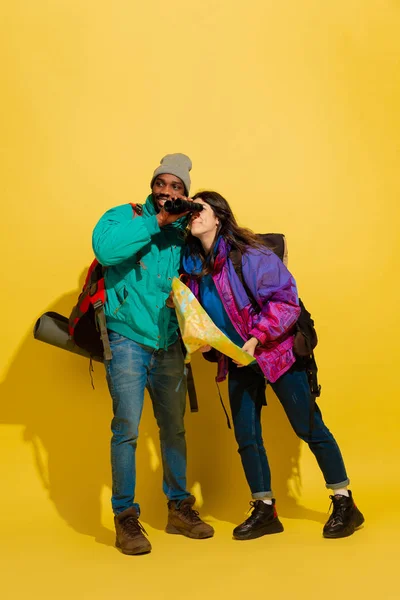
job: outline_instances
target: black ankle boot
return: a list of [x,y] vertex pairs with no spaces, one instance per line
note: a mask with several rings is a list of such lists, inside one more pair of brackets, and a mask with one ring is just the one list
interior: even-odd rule
[[272,505],[264,503],[262,500],[251,501],[250,504],[253,508],[252,513],[248,519],[234,529],[233,534],[234,538],[240,540],[248,540],[260,537],[269,534],[278,533],[283,531],[283,526],[278,517],[275,507],[275,499],[272,499]]
[[323,537],[328,538],[340,538],[352,535],[356,529],[362,525],[364,521],[364,517],[355,504],[352,495],[351,491],[349,491],[349,497],[338,495],[330,496],[332,501],[333,509],[332,513],[323,529]]

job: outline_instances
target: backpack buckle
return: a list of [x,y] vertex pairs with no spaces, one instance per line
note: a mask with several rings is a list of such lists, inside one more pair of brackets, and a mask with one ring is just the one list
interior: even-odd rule
[[103,302],[99,299],[93,304],[93,308],[96,310],[99,309],[103,306]]

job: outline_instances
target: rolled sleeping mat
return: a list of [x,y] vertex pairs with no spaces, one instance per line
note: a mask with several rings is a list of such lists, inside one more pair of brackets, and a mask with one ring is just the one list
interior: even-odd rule
[[36,322],[33,333],[35,339],[68,351],[96,361],[103,362],[103,358],[90,355],[87,351],[76,345],[69,335],[68,324],[68,319],[65,317],[55,312],[46,312]]

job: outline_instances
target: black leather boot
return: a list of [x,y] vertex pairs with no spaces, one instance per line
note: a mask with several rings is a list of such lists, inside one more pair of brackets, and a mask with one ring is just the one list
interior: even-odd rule
[[356,529],[362,525],[364,521],[364,517],[355,504],[352,495],[351,491],[349,491],[349,497],[341,495],[330,496],[332,501],[333,511],[323,529],[323,537],[328,538],[340,538],[352,535]]
[[265,535],[282,532],[284,530],[283,526],[278,517],[275,506],[275,499],[272,499],[272,505],[264,503],[262,500],[253,501],[249,504],[253,507],[252,513],[248,519],[234,529],[233,534],[234,538],[240,540],[248,540],[257,538]]

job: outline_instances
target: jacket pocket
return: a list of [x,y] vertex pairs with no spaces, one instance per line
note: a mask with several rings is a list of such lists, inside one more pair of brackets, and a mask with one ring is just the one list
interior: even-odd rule
[[118,290],[116,290],[116,295],[119,302],[119,304],[115,309],[113,312],[113,316],[116,316],[120,310],[124,305],[127,301],[129,297],[129,293],[125,286],[124,286]]

